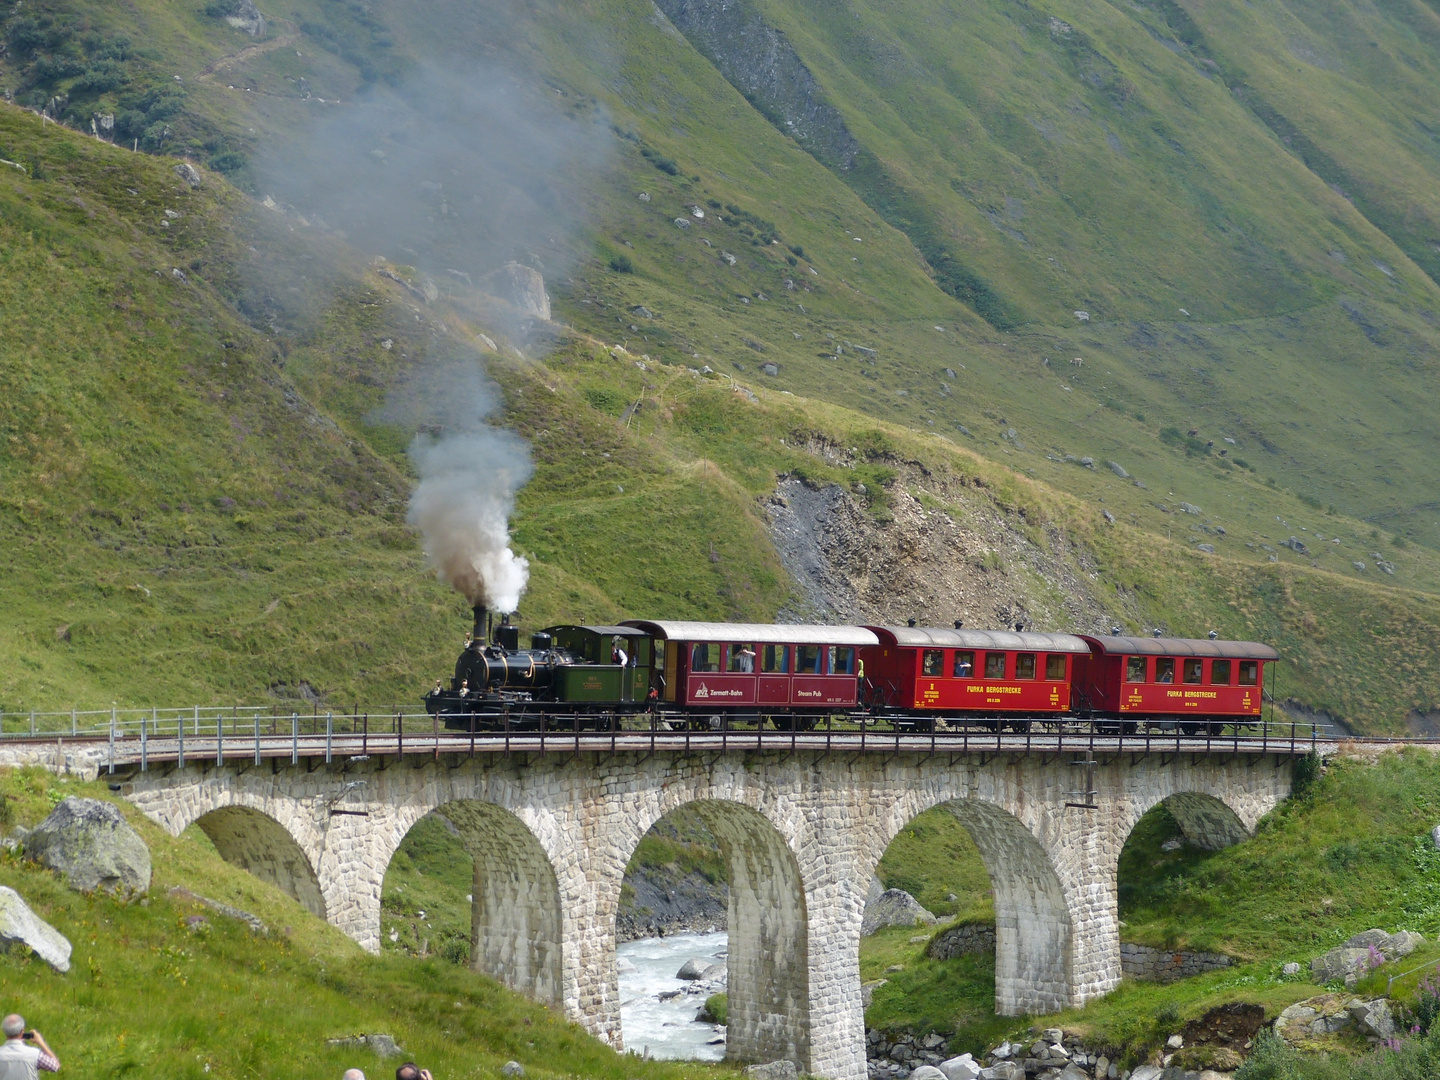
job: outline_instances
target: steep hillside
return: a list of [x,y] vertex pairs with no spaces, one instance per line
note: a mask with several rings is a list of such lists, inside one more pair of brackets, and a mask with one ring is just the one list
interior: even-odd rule
[[[569,186],[525,238],[506,237],[507,256],[544,266],[565,319],[608,341],[643,340],[642,352],[756,373],[761,382],[858,407],[876,417],[952,433],[1068,489],[1065,454],[1115,459],[1147,483],[1200,506],[1235,460],[1305,497],[1432,545],[1440,544],[1432,495],[1436,339],[1434,183],[1439,165],[1427,110],[1440,19],[1429,6],[1269,5],[1237,14],[1177,3],[954,8],[928,0],[885,6],[606,0],[580,5],[337,3],[303,0],[258,26],[228,0],[192,7],[143,2],[120,9],[83,0],[41,0],[3,16],[9,49],[0,66],[19,99],[87,130],[93,117],[115,119],[102,133],[210,162],[259,195],[288,193],[328,219],[380,169],[409,171],[383,212],[354,221],[387,257],[475,275],[493,270],[494,236],[456,251],[468,181],[428,136],[464,132],[466,103],[500,85],[526,130],[546,128],[546,100],[570,137],[603,129],[610,143],[550,163]],[[511,168],[514,127],[482,133],[476,175],[494,155]],[[334,146],[337,133],[354,145],[316,185],[305,147]],[[390,125],[402,114],[425,138],[399,137]]]
[[[1109,621],[1274,638],[1296,659],[1281,691],[1369,726],[1395,730],[1411,710],[1426,711],[1437,649],[1427,644],[1395,672],[1383,659],[1403,642],[1428,642],[1436,633],[1420,599],[1308,565],[1368,554],[1364,527],[1315,512],[1231,471],[1232,518],[1165,508],[1189,527],[1169,541],[1143,526],[1155,495],[1110,472],[1065,466],[1116,519],[934,437],[928,440],[812,402],[573,341],[537,367],[489,351],[473,325],[484,299],[458,294],[429,306],[395,280],[329,252],[343,286],[286,333],[257,334],[240,316],[254,294],[246,237],[264,240],[273,222],[210,177],[193,189],[167,163],[78,138],[11,111],[3,137],[40,172],[10,181],[8,311],[7,518],[7,709],[124,700],[402,701],[451,659],[459,604],[430,579],[403,518],[408,433],[375,416],[393,384],[428,357],[485,356],[508,390],[508,421],[533,442],[538,473],[523,493],[514,528],[536,571],[523,616],[537,623],[654,610],[703,618],[823,612],[826,574],[857,595],[847,617],[1021,619],[1032,625],[1103,626]],[[786,537],[787,502],[818,498],[844,512],[850,532]],[[1273,544],[1272,510],[1332,531],[1305,559]],[[1180,550],[1198,538],[1221,544],[1219,520],[1238,552],[1271,547],[1284,562],[1249,564]],[[1389,554],[1397,575],[1435,589],[1440,570],[1422,548]],[[287,295],[287,262],[265,266],[270,295]],[[957,523],[936,542],[934,524]]]

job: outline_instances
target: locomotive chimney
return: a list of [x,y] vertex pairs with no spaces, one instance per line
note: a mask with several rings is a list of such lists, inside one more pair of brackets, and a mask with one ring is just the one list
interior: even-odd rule
[[485,639],[487,608],[482,604],[473,606],[474,622],[471,634],[472,640],[479,641],[483,646]]

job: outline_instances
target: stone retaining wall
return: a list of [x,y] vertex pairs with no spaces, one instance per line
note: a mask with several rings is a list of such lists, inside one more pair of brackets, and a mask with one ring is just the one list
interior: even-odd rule
[[1228,968],[1234,961],[1229,956],[1213,953],[1181,951],[1172,952],[1129,943],[1120,943],[1121,970],[1124,976],[1142,980],[1166,983],[1212,971]]

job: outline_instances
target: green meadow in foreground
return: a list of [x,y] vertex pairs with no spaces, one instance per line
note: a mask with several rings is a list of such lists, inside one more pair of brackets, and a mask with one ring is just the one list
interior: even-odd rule
[[[74,945],[71,970],[62,976],[23,949],[0,957],[0,998],[46,1035],[68,1074],[86,1077],[164,1076],[177,1078],[311,1080],[359,1067],[378,1077],[390,1068],[368,1049],[330,1046],[326,1041],[364,1033],[389,1033],[410,1057],[444,1080],[497,1076],[504,1062],[518,1060],[531,1078],[594,1077],[603,1080],[693,1080],[731,1074],[721,1066],[660,1063],[619,1055],[546,1009],[453,962],[368,954],[285,895],[220,859],[198,828],[173,839],[120,800],[119,805],[150,846],[154,870],[149,896],[130,902],[72,892],[55,874],[10,855],[0,861],[0,883],[12,888]],[[11,825],[34,825],[66,794],[111,798],[104,785],[65,781],[37,769],[0,773],[0,788]],[[232,905],[261,917],[270,930],[265,936],[169,890],[178,888]]]

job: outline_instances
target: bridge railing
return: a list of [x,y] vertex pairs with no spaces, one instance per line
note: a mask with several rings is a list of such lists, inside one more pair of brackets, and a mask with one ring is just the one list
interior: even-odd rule
[[[403,711],[394,707],[346,711],[241,705],[192,707],[113,707],[102,709],[0,711],[0,742],[61,739],[214,738],[350,735],[403,736],[448,733],[440,719],[422,711]],[[1063,732],[1070,735],[1114,735],[1120,723],[1112,719],[983,717],[940,723],[931,731],[922,731],[904,718],[898,725],[885,718],[845,714],[805,718],[730,711],[710,718],[646,711],[605,715],[558,711],[539,716],[515,713],[512,720],[486,715],[476,719],[476,734],[481,737],[526,731],[560,735],[573,732],[626,733],[687,730],[769,741],[785,741],[797,732],[852,734],[873,738],[931,736],[948,743],[962,737],[983,738],[986,732]],[[1256,721],[1239,724],[1200,724],[1197,731],[1184,731],[1177,722],[1127,723],[1126,735],[1157,740],[1222,741],[1233,736],[1288,743],[1291,738],[1307,743],[1332,737],[1332,733],[1305,721]],[[452,717],[449,734],[468,734],[467,716]]]

